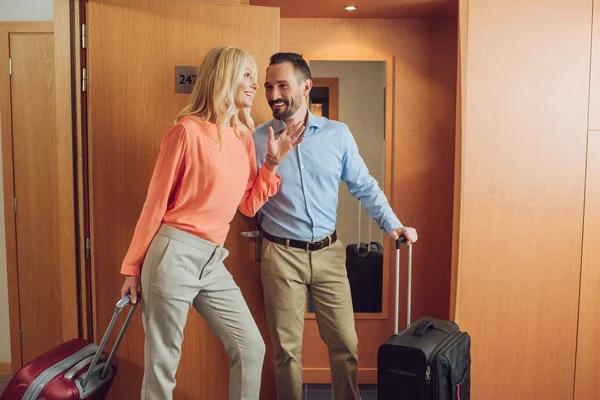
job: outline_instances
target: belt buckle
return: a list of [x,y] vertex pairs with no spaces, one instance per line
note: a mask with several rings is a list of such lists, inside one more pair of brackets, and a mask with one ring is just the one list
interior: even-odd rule
[[315,242],[311,242],[307,245],[312,245],[316,247],[311,250],[316,251],[323,249],[324,247],[324,241],[322,240]]
[[[323,248],[322,244],[324,243],[321,241],[317,241],[319,242],[307,242],[306,249],[308,251],[317,251]],[[314,246],[312,249],[311,246]]]

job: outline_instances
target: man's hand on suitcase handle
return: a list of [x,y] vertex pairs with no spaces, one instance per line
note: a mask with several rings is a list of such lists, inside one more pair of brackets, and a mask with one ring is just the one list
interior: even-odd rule
[[131,276],[129,275],[125,277],[125,280],[121,290],[121,298],[122,298],[129,294],[131,295],[131,304],[137,304],[138,298],[138,289],[140,280],[140,276]]
[[395,241],[399,239],[400,237],[405,236],[407,245],[410,245],[414,243],[418,240],[418,237],[416,229],[409,227],[404,227],[398,228],[392,230],[389,234],[390,238]]

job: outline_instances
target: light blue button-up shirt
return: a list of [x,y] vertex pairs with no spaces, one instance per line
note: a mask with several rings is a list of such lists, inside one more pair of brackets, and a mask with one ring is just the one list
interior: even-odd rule
[[[370,216],[387,233],[402,226],[391,208],[385,195],[374,178],[370,175],[368,169],[359,153],[358,147],[346,124],[315,116],[309,112],[307,125],[302,143],[288,154],[278,169],[281,180],[279,191],[259,210],[263,217],[262,226],[263,230],[274,236],[305,241],[310,241],[325,237],[335,229],[337,216],[339,184],[342,180],[347,183],[349,191],[354,197],[359,198]],[[272,127],[276,135],[285,128],[285,121],[272,120],[257,127],[254,136],[258,167],[265,162],[268,146],[268,126]]]

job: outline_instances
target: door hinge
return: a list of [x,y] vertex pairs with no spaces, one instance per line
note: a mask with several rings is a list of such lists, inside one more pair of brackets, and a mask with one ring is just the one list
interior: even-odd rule
[[91,247],[91,242],[90,238],[85,238],[85,259],[88,260],[90,259]]
[[83,24],[81,26],[81,46],[84,50],[86,48],[87,42],[86,26],[87,25]]
[[23,336],[23,332],[24,331],[20,330],[20,345],[23,346],[24,341]]
[[13,200],[14,212],[15,216],[17,213],[17,199],[15,198]]
[[9,58],[9,75],[13,76],[12,75],[12,58]]
[[82,73],[82,91],[85,92],[87,91],[87,69],[85,68],[83,68]]

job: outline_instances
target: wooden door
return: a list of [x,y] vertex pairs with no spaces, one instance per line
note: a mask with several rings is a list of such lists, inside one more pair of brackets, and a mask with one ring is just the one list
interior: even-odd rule
[[57,227],[55,223],[57,212],[57,170],[55,142],[55,109],[54,44],[53,33],[12,33],[10,37],[10,54],[12,65],[11,85],[13,164],[15,199],[14,198],[18,281],[18,292],[20,319],[22,363],[26,363],[51,348],[61,343],[63,339],[61,319],[61,294],[57,237]]
[[[250,52],[256,57],[259,73],[259,82],[263,82],[268,59],[279,48],[279,14],[277,9],[258,7],[204,3],[186,0],[169,1],[147,0],[88,0],[87,7],[88,44],[87,50],[89,167],[94,331],[95,338],[99,340],[112,314],[123,280],[119,272],[143,204],[162,138],[173,122],[177,112],[188,102],[189,94],[175,94],[175,66],[198,66],[207,51],[217,45],[235,45]],[[228,359],[221,344],[210,331],[206,323],[192,309],[184,335],[183,354],[177,375],[176,399],[226,399],[228,390]],[[225,263],[240,287],[265,339],[268,351],[263,372],[262,399],[274,398],[274,380],[273,363],[264,314],[258,262],[255,261],[254,241],[240,236],[240,232],[254,229],[254,221],[238,214],[232,224],[230,233],[225,245],[232,253]],[[135,398],[139,396],[143,370],[143,352],[144,334],[141,324],[141,311],[137,313],[118,351],[120,370],[110,396],[116,399]],[[272,118],[261,86],[252,113],[257,124]],[[116,331],[109,342],[110,346],[116,336]]]

